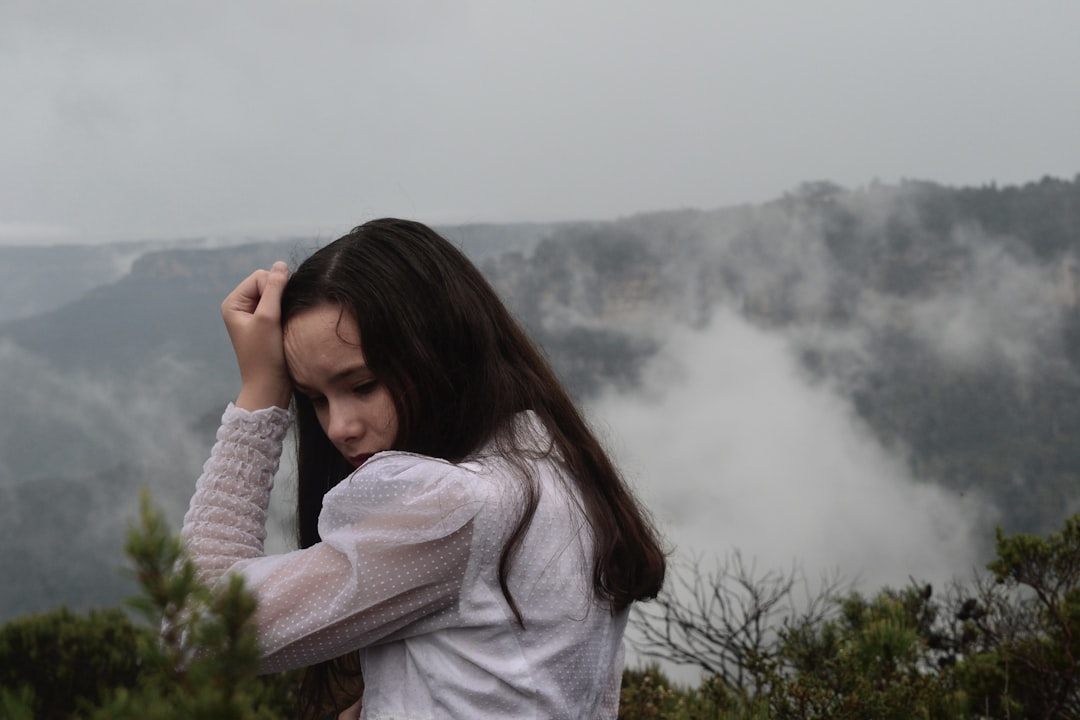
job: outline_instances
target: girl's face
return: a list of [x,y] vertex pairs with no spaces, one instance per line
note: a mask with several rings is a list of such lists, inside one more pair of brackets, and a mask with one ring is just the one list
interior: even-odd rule
[[389,392],[367,367],[361,347],[359,330],[354,320],[337,306],[328,304],[301,311],[287,322],[284,334],[284,351],[289,372],[297,391],[311,400],[321,427],[334,447],[357,468],[375,453],[392,447],[398,431],[396,410]]

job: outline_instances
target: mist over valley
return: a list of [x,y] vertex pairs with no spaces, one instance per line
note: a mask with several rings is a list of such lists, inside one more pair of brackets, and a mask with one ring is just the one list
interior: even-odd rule
[[[740,552],[767,568],[801,563],[808,575],[836,570],[868,587],[964,575],[987,560],[996,524],[1010,531],[1048,532],[1077,508],[1080,461],[1080,336],[1080,182],[1080,177],[1005,187],[952,188],[921,181],[846,190],[827,182],[808,183],[772,202],[728,208],[647,213],[609,222],[455,226],[440,229],[470,254],[542,345],[661,524],[677,558],[686,561]],[[120,547],[143,485],[178,525],[223,410],[240,383],[217,307],[240,278],[280,258],[294,265],[329,237],[251,243],[0,248],[0,491],[1,563],[15,581],[0,588],[0,618],[67,604],[75,608],[116,603],[127,591]],[[276,493],[271,548],[288,548],[291,459],[287,451]]]

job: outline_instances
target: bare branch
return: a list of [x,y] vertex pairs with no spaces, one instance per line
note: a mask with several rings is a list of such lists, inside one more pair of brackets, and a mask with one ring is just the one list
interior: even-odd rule
[[[800,569],[794,566],[787,572],[772,570],[759,574],[755,563],[747,564],[737,551],[717,563],[711,572],[703,572],[701,559],[674,566],[670,572],[668,586],[656,601],[636,607],[631,622],[637,633],[630,641],[641,655],[697,667],[712,675],[718,675],[731,687],[750,694],[760,689],[761,679],[752,671],[764,660],[778,660],[781,630],[820,623],[831,613],[843,584],[838,577],[822,577],[817,589],[812,589]],[[802,589],[801,597],[797,597],[796,588]]]

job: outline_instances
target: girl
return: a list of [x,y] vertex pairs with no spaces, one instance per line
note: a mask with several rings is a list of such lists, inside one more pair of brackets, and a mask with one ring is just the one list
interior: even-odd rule
[[[666,561],[655,531],[544,359],[476,268],[451,244],[420,223],[386,218],[369,222],[313,254],[289,279],[284,263],[251,274],[223,301],[222,312],[241,369],[241,391],[226,414],[185,519],[182,535],[203,579],[213,582],[229,572],[239,572],[258,599],[257,628],[267,672],[308,666],[306,714],[315,717],[327,697],[328,679],[358,664],[364,679],[361,718],[616,718],[622,666],[622,638],[631,602],[655,597],[662,585]],[[268,500],[284,437],[291,424],[290,399],[295,413],[298,461],[298,551],[270,557],[262,553]]]

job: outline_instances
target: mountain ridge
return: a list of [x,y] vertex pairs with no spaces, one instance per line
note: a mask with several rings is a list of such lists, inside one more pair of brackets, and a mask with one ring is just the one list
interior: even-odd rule
[[[1080,176],[1071,181],[1048,178],[1018,187],[953,188],[917,181],[847,190],[826,182],[809,183],[768,204],[645,213],[607,222],[513,226],[509,246],[499,245],[499,225],[444,231],[468,251],[540,344],[574,394],[587,403],[611,393],[634,394],[678,327],[708,333],[717,315],[729,311],[782,340],[797,355],[805,383],[830,386],[882,443],[904,457],[915,477],[957,494],[978,493],[998,508],[1005,529],[1044,532],[1080,503],[1080,359],[1080,315],[1076,277],[1080,243]],[[248,272],[282,258],[294,261],[314,247],[313,241],[291,240],[215,248],[167,248],[134,258],[130,272],[48,312],[0,323],[0,422],[0,487],[7,499],[5,555],[27,545],[55,547],[49,516],[66,508],[62,493],[48,501],[16,489],[36,479],[101,495],[104,506],[125,507],[139,477],[164,496],[176,517],[209,445],[207,422],[236,393],[237,376],[218,310],[221,300]],[[105,566],[113,560],[120,531],[111,518],[87,553]],[[17,607],[20,613],[54,600],[78,605],[78,588],[66,597],[39,597]],[[21,565],[16,570],[28,576],[65,570]],[[108,482],[117,467],[128,480]]]

